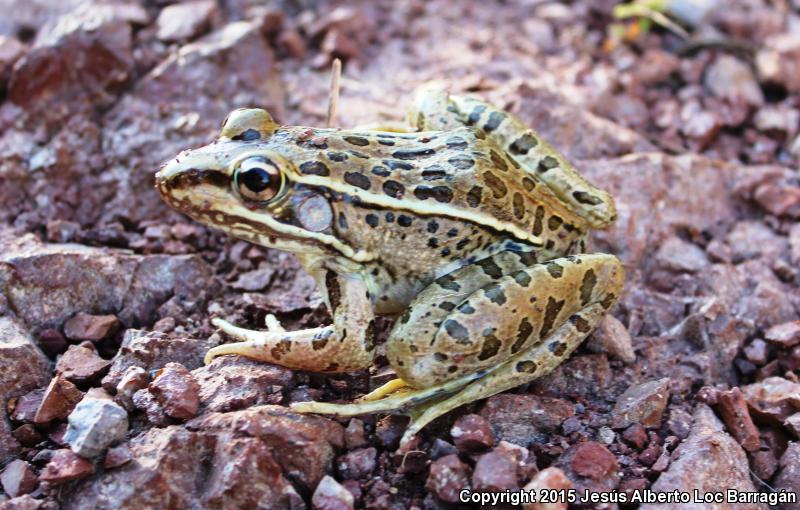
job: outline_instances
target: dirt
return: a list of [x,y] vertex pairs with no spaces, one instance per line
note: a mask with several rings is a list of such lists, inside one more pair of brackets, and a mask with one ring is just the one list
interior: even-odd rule
[[[632,21],[624,40],[613,39],[613,1],[403,2],[200,1],[178,2],[0,1],[0,292],[0,509],[111,508],[456,508],[459,490],[573,489],[583,491],[690,490],[797,491],[800,451],[800,118],[798,7],[795,3],[743,0],[701,3],[708,8],[668,13],[689,32],[689,41],[657,25],[637,33]],[[290,255],[237,241],[184,218],[158,199],[152,176],[162,161],[213,139],[224,116],[236,107],[261,106],[284,124],[319,125],[325,122],[330,62],[337,56],[344,64],[338,125],[403,119],[405,103],[416,86],[429,79],[445,80],[454,92],[476,94],[518,115],[616,199],[620,218],[610,230],[593,233],[591,249],[619,255],[627,270],[626,290],[613,314],[571,359],[542,380],[451,412],[428,427],[409,446],[397,450],[407,419],[396,415],[338,419],[294,415],[286,405],[302,400],[350,401],[389,379],[385,355],[367,372],[331,376],[303,373],[225,356],[203,367],[204,351],[224,341],[208,321],[217,314],[254,329],[272,312],[290,329],[323,325],[330,319],[314,283]],[[127,413],[127,433],[98,456],[85,453],[108,447],[108,419]],[[94,405],[110,412],[95,419],[73,411]],[[714,508],[766,508],[765,504],[721,505]],[[636,508],[636,502],[581,507]],[[116,438],[125,419],[113,421]]]

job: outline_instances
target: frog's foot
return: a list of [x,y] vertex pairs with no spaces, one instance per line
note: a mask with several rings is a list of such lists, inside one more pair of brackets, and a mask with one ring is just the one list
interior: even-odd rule
[[[475,374],[468,374],[456,379],[425,389],[407,391],[400,389],[393,394],[384,398],[367,400],[363,398],[358,402],[347,404],[337,404],[311,401],[307,402],[299,402],[291,404],[291,410],[302,413],[333,414],[341,416],[353,416],[357,415],[398,410],[412,407],[421,402],[451,394],[462,388],[472,381],[483,376],[486,372],[480,372]],[[364,397],[372,397],[377,391],[387,392],[383,389],[401,379],[396,379]]]
[[211,324],[227,335],[240,341],[239,342],[219,345],[209,350],[204,359],[204,364],[210,364],[215,357],[234,354],[252,358],[257,350],[265,343],[269,336],[279,335],[284,332],[276,318],[272,315],[268,315],[266,321],[267,331],[258,331],[241,328],[234,325],[229,322],[217,317],[211,320]]
[[366,402],[379,400],[392,394],[411,387],[404,381],[398,378],[399,379],[394,379],[377,388],[359,399],[358,402]]

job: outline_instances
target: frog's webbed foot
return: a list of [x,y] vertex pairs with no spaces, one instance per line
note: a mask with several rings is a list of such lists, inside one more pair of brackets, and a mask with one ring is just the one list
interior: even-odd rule
[[208,365],[217,356],[237,354],[247,357],[253,357],[253,351],[261,347],[272,338],[278,337],[286,333],[275,316],[271,314],[266,317],[266,323],[267,331],[256,331],[238,327],[218,317],[212,319],[211,324],[227,335],[240,341],[239,342],[219,345],[210,349],[206,354],[203,362]]
[[390,395],[399,393],[405,390],[414,390],[406,382],[398,378],[390,381],[361,397],[357,402],[366,402],[380,400]]

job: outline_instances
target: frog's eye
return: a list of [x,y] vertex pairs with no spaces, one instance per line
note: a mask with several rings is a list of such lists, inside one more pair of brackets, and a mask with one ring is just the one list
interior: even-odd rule
[[277,196],[282,188],[284,179],[282,174],[270,159],[259,156],[255,156],[244,159],[236,170],[234,176],[234,187],[238,194],[247,201],[262,202],[268,202]]

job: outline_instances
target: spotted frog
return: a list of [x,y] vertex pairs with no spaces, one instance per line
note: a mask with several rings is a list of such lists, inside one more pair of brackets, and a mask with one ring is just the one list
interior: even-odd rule
[[605,228],[616,219],[613,198],[584,180],[568,161],[513,115],[474,98],[450,95],[443,88],[430,86],[418,91],[409,109],[409,128],[375,126],[358,129],[329,129],[278,125],[264,109],[238,109],[225,119],[218,139],[206,147],[185,151],[164,165],[156,175],[157,189],[168,204],[199,221],[256,244],[292,252],[315,279],[333,318],[330,326],[286,332],[272,315],[267,317],[266,331],[243,329],[217,317],[211,323],[239,342],[220,345],[208,351],[207,362],[217,356],[235,354],[300,370],[334,373],[365,369],[373,363],[375,318],[379,313],[398,316],[386,342],[386,355],[398,377],[352,404],[302,402],[291,405],[298,412],[349,415],[405,409],[412,417],[404,442],[437,417],[461,405],[487,397],[541,377],[567,358],[595,327],[620,294],[625,274],[618,258],[608,254],[585,254],[587,230]]

